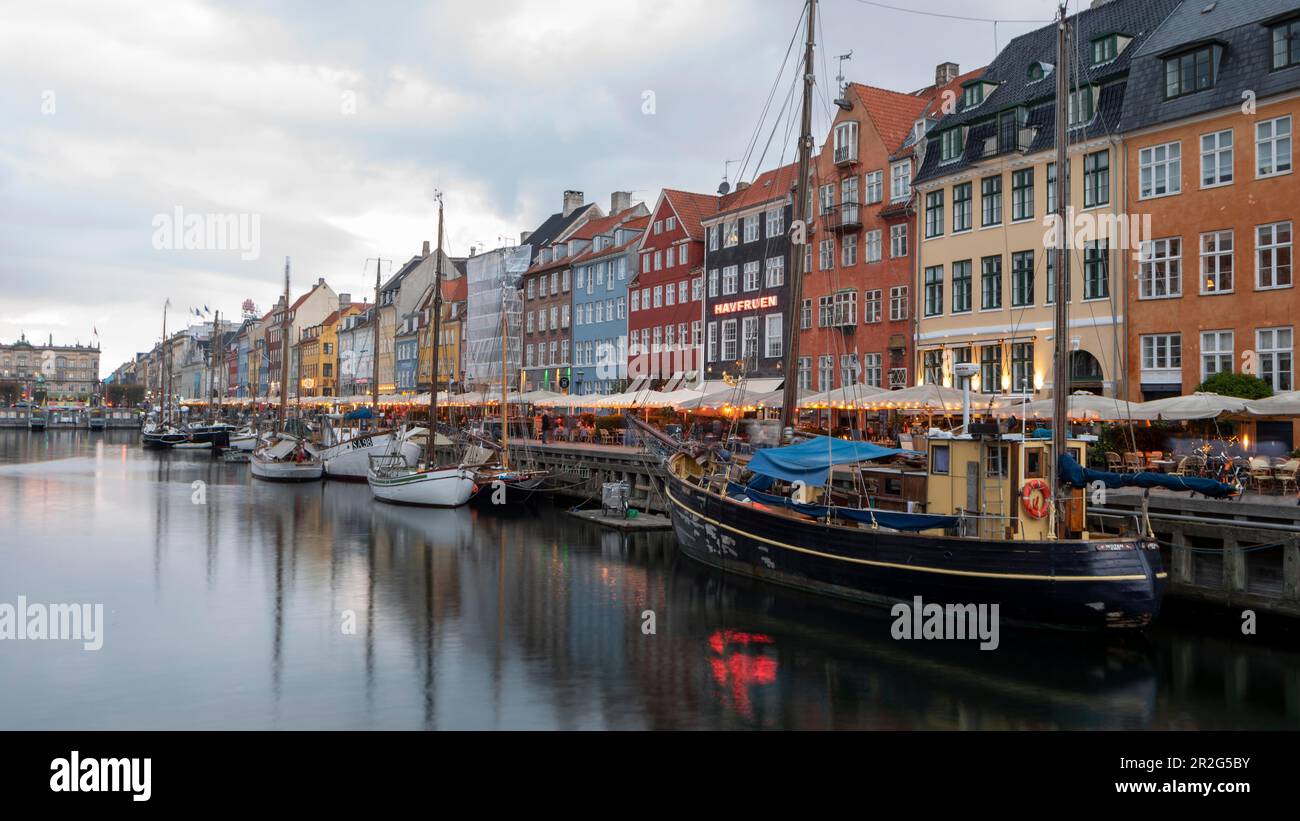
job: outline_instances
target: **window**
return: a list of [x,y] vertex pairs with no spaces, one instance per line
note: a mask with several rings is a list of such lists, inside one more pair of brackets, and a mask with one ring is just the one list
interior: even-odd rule
[[856,234],[851,234],[843,237],[841,241],[841,265],[844,267],[850,267],[856,265],[857,261],[857,250],[858,238]]
[[898,321],[907,320],[909,311],[908,298],[908,286],[895,286],[890,289],[890,321]]
[[536,294],[536,279],[529,279],[527,287],[527,298],[531,300],[535,298]]
[[773,313],[765,316],[765,357],[769,359],[779,358],[783,356],[782,313]]
[[1283,222],[1257,227],[1256,246],[1256,288],[1263,289],[1288,287],[1292,286],[1292,222]]
[[972,218],[972,183],[956,184],[953,189],[953,232],[970,230]]
[[616,302],[617,310],[617,319],[621,320],[626,319],[626,305],[624,297],[619,297]]
[[711,362],[717,360],[718,329],[716,322],[709,322],[707,326],[707,337],[706,360]]
[[738,270],[738,266],[733,265],[722,268],[722,292],[725,296],[737,293]]
[[1110,294],[1109,283],[1109,240],[1096,240],[1086,244],[1084,248],[1084,300],[1103,299],[1108,299]]
[[570,272],[567,268],[562,274],[562,288],[564,293],[570,293]]
[[780,207],[767,211],[766,220],[766,234],[768,238],[780,236],[784,230],[784,212]]
[[665,219],[664,224],[664,231],[671,231],[675,229],[676,225],[676,220],[675,216],[670,216]]
[[[856,314],[857,292],[850,290],[843,290],[831,295],[821,297],[823,318],[828,319],[823,325],[835,327],[856,326]],[[830,307],[827,313],[827,303]]]
[[1209,88],[1214,85],[1219,48],[1212,46],[1205,46],[1189,52],[1171,57],[1165,59],[1166,88],[1165,97],[1169,99]]
[[1141,149],[1139,153],[1140,183],[1140,198],[1148,198],[1180,193],[1181,189],[1181,142],[1174,142]]
[[933,266],[925,268],[925,315],[929,317],[943,315],[943,303],[944,271],[942,266]]
[[955,261],[952,266],[953,285],[952,290],[952,310],[953,314],[969,312],[972,306],[972,260]]
[[836,125],[834,133],[834,162],[839,163],[857,159],[858,122],[852,121],[847,121]]
[[800,315],[800,328],[804,330],[812,328],[812,299],[803,299],[801,304]]
[[941,151],[941,162],[950,162],[960,159],[963,150],[964,132],[961,126],[947,130],[940,135]]
[[911,195],[911,160],[905,160],[891,165],[891,200],[896,201],[907,200]]
[[1202,135],[1200,139],[1201,145],[1201,184],[1203,188],[1229,184],[1233,181],[1233,129]]
[[963,91],[962,106],[963,110],[978,106],[984,101],[984,83],[976,82],[965,87]]
[[1084,156],[1084,207],[1095,207],[1109,203],[1110,184],[1109,169],[1109,150],[1102,150]]
[[691,324],[692,343],[696,348],[702,344],[702,320],[694,320]]
[[1034,305],[1034,254],[1032,250],[1012,253],[1012,307],[1021,307]]
[[751,215],[743,218],[744,243],[756,242],[759,238],[759,217],[756,215]]
[[737,323],[735,319],[723,321],[722,326],[722,359],[725,361],[731,361],[736,359],[737,355]]
[[905,223],[891,226],[890,230],[891,244],[891,257],[897,258],[906,256],[908,253],[908,225]]
[[1147,371],[1156,370],[1180,370],[1182,365],[1181,334],[1158,334],[1142,336],[1141,341],[1142,369]]
[[[656,272],[662,269],[662,251],[658,250],[654,252],[654,258],[653,267]],[[598,268],[598,280],[601,276],[599,269]]]
[[1092,42],[1092,61],[1093,65],[1098,65],[1111,61],[1117,56],[1118,50],[1118,38],[1114,34],[1097,39]]
[[1256,348],[1259,377],[1272,385],[1275,392],[1293,391],[1293,328],[1285,328],[1261,329],[1257,331],[1257,343]]
[[[866,183],[866,203],[872,204],[881,202],[883,198],[883,171],[878,170],[867,173],[865,177]],[[856,178],[853,178],[854,186],[856,195]]]
[[935,474],[946,475],[950,472],[951,458],[950,449],[950,445],[936,445],[931,446],[931,472]]
[[1204,381],[1214,374],[1222,372],[1232,372],[1234,361],[1234,331],[1211,331],[1201,333],[1201,381]]
[[864,305],[863,316],[864,324],[868,324],[879,323],[882,318],[882,298],[883,294],[882,290],[877,289],[864,292]]
[[719,294],[718,286],[719,280],[719,272],[717,269],[709,270],[708,279],[708,293],[709,297],[717,297]]
[[831,270],[834,266],[834,238],[828,238],[819,242],[819,270]]
[[750,316],[742,318],[742,350],[741,355],[743,359],[749,359],[756,356],[758,349],[759,319],[755,316]]
[[882,383],[883,375],[883,358],[881,353],[869,353],[864,355],[863,360],[864,369],[862,379],[862,384],[873,387],[883,387]]
[[[678,265],[686,265],[688,261],[688,257],[689,245],[683,244],[678,247]],[[619,280],[623,279],[622,260],[620,259],[620,263]]]
[[1034,389],[1034,347],[1032,342],[1019,342],[1011,344],[1011,390],[1016,393],[1031,394]]
[[991,345],[980,347],[980,367],[981,391],[989,394],[1000,393],[1002,389],[1002,345]]
[[981,306],[982,310],[1001,309],[1003,300],[1002,277],[1002,259],[1000,255],[982,258],[982,280],[981,285],[982,297]]
[[943,349],[930,349],[922,352],[922,380],[924,384],[942,385],[943,375]]
[[1085,87],[1069,94],[1069,125],[1073,127],[1091,122],[1094,116],[1094,96],[1092,87]]
[[880,229],[874,229],[866,233],[866,238],[865,261],[869,263],[876,263],[881,261],[882,247],[882,235]]
[[661,308],[663,304],[662,291],[662,286],[655,286],[653,289],[653,308]]
[[1057,184],[1056,163],[1049,163],[1046,167],[1046,212],[1050,214],[1056,212],[1058,207],[1057,198]]
[[657,353],[661,351],[662,345],[662,326],[656,326],[652,328],[652,345],[651,349],[652,353]]
[[1278,69],[1300,64],[1300,20],[1294,20],[1275,26],[1272,30],[1272,41],[1273,49],[1272,68]]
[[[715,225],[707,228],[708,238],[708,247],[710,251],[717,251],[719,247],[719,226]],[[649,269],[643,266],[643,272]]]
[[926,238],[941,236],[944,232],[944,193],[942,189],[926,193]]
[[1033,219],[1034,213],[1033,190],[1033,168],[1014,171],[1012,177],[1013,210],[1012,219],[1017,220]]
[[[652,255],[648,252],[642,256],[642,262],[641,269],[642,273],[648,273],[651,269],[651,261]],[[712,250],[716,250],[716,246],[715,248]]]
[[561,328],[568,328],[570,325],[571,316],[570,311],[571,306],[567,303],[566,303],[561,306]]
[[819,214],[826,214],[832,211],[835,206],[835,188],[834,184],[824,184],[819,189]]
[[678,291],[678,298],[677,300],[679,304],[685,304],[688,300],[687,292],[688,288],[688,280],[680,280],[677,287]]
[[842,354],[840,357],[840,373],[841,385],[846,386],[850,386],[859,384],[860,372],[859,364],[855,354]]
[[1183,296],[1183,240],[1175,236],[1165,239],[1148,240],[1141,245],[1138,274],[1139,292],[1141,299],[1164,299],[1171,296]]
[[982,226],[989,226],[1001,224],[1002,220],[1002,176],[984,178],[981,183]]
[[703,277],[695,277],[692,281],[692,301],[701,301],[703,294]]
[[664,286],[664,296],[663,305],[667,307],[675,305],[675,287],[671,284]]
[[770,288],[783,286],[784,282],[784,275],[785,257],[778,256],[766,259],[766,286]]
[[798,361],[798,386],[801,391],[812,391],[812,362],[811,357],[800,357]]
[[1205,233],[1200,235],[1200,260],[1201,294],[1215,294],[1230,293],[1234,291],[1233,264],[1234,233],[1230,230]]
[[1286,116],[1275,119],[1256,123],[1256,171],[1258,178],[1288,173],[1292,170],[1291,116]]
[[760,262],[756,261],[744,263],[743,274],[743,291],[754,291],[760,289],[761,279]]
[[820,355],[818,359],[818,389],[824,391],[834,389],[834,359],[833,355]]

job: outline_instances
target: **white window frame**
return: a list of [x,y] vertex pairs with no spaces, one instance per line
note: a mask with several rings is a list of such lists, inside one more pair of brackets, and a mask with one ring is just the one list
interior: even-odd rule
[[[1272,386],[1275,393],[1279,393],[1294,390],[1294,326],[1277,327],[1256,329],[1257,375]],[[1284,335],[1288,343],[1284,346],[1277,340]],[[1284,360],[1286,368],[1278,367]]]
[[[1139,149],[1139,199],[1144,200],[1177,195],[1181,193],[1181,141],[1172,141]],[[1165,189],[1157,192],[1156,182],[1158,170],[1163,172]]]
[[[1203,382],[1214,374],[1222,372],[1233,372],[1235,360],[1235,335],[1233,330],[1201,331],[1200,338],[1201,381]],[[1226,349],[1224,344],[1226,339]]]
[[[1260,179],[1286,175],[1292,172],[1294,166],[1293,159],[1294,133],[1291,115],[1284,116],[1258,122],[1255,126],[1256,169],[1256,178]],[[1271,166],[1271,170],[1263,171],[1266,156]],[[1269,137],[1261,136],[1268,126]],[[1285,132],[1281,131],[1280,126],[1285,126]],[[1285,159],[1279,159],[1284,155]]]
[[[1273,290],[1291,288],[1294,284],[1294,240],[1293,223],[1289,221],[1279,222],[1256,226],[1255,233],[1256,246],[1255,261],[1255,290]],[[1284,251],[1286,258],[1286,282],[1279,282],[1279,271],[1284,267],[1278,264],[1279,253]],[[1267,270],[1271,273],[1270,283],[1265,286],[1263,276],[1266,269],[1263,262],[1267,253],[1272,263]],[[1283,241],[1278,241],[1279,231],[1284,228],[1287,239]]]
[[[1168,237],[1143,242],[1140,249],[1139,272],[1139,299],[1146,300],[1177,298],[1182,296],[1182,237]],[[1155,285],[1164,284],[1164,289],[1161,293]]]
[[[1235,236],[1232,230],[1202,232],[1199,237],[1200,277],[1200,294],[1205,295],[1220,295],[1234,293],[1236,281],[1235,250]],[[1222,287],[1225,276],[1229,279],[1229,287]]]
[[[1234,162],[1235,158],[1235,134],[1232,128],[1200,135],[1199,141],[1200,149],[1200,188],[1205,189],[1231,185],[1235,180]],[[1226,155],[1226,176],[1224,173]]]

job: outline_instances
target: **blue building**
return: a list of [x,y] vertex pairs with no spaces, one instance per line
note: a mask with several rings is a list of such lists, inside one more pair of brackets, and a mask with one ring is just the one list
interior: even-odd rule
[[626,349],[628,305],[628,283],[636,273],[637,246],[649,220],[647,208],[641,204],[618,214],[623,218],[592,238],[592,246],[574,260],[572,377],[570,392],[583,395],[616,393],[626,387],[627,373]]

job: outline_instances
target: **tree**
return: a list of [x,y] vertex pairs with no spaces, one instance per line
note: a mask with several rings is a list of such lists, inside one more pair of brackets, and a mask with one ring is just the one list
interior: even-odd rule
[[1210,392],[1225,396],[1247,399],[1262,399],[1274,395],[1271,385],[1258,377],[1251,375],[1224,371],[1212,375],[1196,389],[1200,392]]

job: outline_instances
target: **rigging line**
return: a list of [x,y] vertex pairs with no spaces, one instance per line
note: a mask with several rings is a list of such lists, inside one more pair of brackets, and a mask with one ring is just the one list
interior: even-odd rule
[[[760,116],[745,152],[739,177],[743,179],[749,160],[752,155],[776,92],[779,87],[780,81],[785,72],[796,41],[805,15],[801,13],[795,25],[793,33],[781,66],[775,78]],[[778,113],[777,122],[781,117]]]
[[1025,24],[1051,24],[1054,20],[1030,19],[1007,19],[976,17],[950,14],[939,12],[934,12],[890,5],[872,0],[855,0],[861,4],[889,10],[937,18],[974,22],[997,24],[1002,23]]

